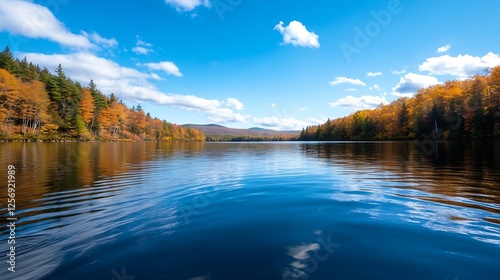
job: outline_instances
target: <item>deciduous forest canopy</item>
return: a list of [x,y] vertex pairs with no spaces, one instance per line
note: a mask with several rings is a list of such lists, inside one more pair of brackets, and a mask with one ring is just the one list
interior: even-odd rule
[[206,141],[203,133],[195,129],[182,127],[157,118],[153,118],[149,113],[145,113],[140,105],[129,108],[112,93],[108,96],[104,95],[92,80],[85,87],[66,76],[61,65],[55,69],[55,76],[46,68],[42,69],[25,59],[20,61],[14,58],[8,47],[0,54],[0,122],[2,126],[0,133],[0,138],[7,139],[51,140],[66,139],[91,140],[123,140],[146,141]]
[[[63,139],[94,140],[174,141],[205,141],[205,135],[200,131],[193,128],[186,128],[152,117],[149,113],[145,113],[140,105],[129,108],[112,94],[105,96],[91,79],[88,86],[83,86],[66,76],[61,65],[52,73],[46,68],[42,69],[25,59],[21,60],[15,59],[7,46],[0,54],[0,107],[1,139],[23,139],[40,140]],[[456,80],[422,89],[413,97],[402,97],[389,104],[380,106],[372,110],[361,110],[345,117],[327,121],[325,124],[304,128],[301,133],[299,139],[304,141],[343,140],[373,140],[410,139],[431,137],[437,128],[443,137],[450,139],[487,138],[500,138],[500,67],[492,68],[487,75],[477,76],[464,80]]]
[[360,110],[348,116],[328,121],[321,125],[308,127],[302,130],[299,140],[371,140],[410,139],[432,137],[437,127],[441,137],[449,139],[494,138],[500,138],[500,66],[496,66],[488,75],[476,76],[466,80],[456,80],[422,89],[413,97],[402,97],[386,105],[382,105],[372,110]]

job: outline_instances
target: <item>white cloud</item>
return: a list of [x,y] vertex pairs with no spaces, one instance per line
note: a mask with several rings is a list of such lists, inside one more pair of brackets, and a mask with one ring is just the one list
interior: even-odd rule
[[37,38],[46,39],[64,46],[73,47],[83,49],[97,49],[99,45],[113,47],[118,44],[116,39],[107,39],[94,32],[90,34],[83,32],[79,35],[72,32],[61,22],[56,18],[48,8],[34,3],[30,1],[20,0],[10,0],[8,1],[0,1],[0,31],[3,31],[30,38]]
[[284,26],[284,24],[282,21],[273,28],[280,32],[283,36],[283,40],[282,44],[286,45],[287,44],[291,44],[294,46],[306,47],[315,48],[319,48],[320,46],[318,39],[320,37],[313,32],[309,32],[306,28],[301,22],[295,20],[290,22],[288,26]]
[[143,41],[140,36],[136,36],[137,41],[136,42],[136,46],[150,47],[152,47],[152,44],[147,42]]
[[116,47],[118,46],[118,42],[115,38],[109,39],[103,37],[98,34],[99,33],[94,32],[90,33],[90,34],[84,31],[82,31],[82,33],[83,35],[94,43],[98,45],[110,48]]
[[408,71],[404,69],[400,70],[393,70],[391,73],[394,75],[401,75],[407,73]]
[[180,70],[173,62],[169,61],[163,61],[165,62],[137,64],[139,65],[147,67],[151,70],[155,70],[162,71],[170,75],[173,75],[178,77],[182,77],[183,75],[180,71]]
[[484,71],[494,67],[500,65],[500,55],[490,52],[482,57],[476,57],[469,55],[459,55],[455,57],[447,55],[436,57],[428,58],[424,63],[419,66],[419,70],[429,72],[436,75],[450,75],[462,78],[466,78],[478,74],[484,74]]
[[446,45],[441,47],[437,49],[437,52],[442,53],[447,52],[451,47],[451,45],[449,44]]
[[355,88],[348,88],[344,90],[346,91],[353,92],[357,91],[357,89]]
[[238,100],[234,98],[227,98],[226,102],[224,103],[228,106],[235,108],[237,110],[242,110],[244,109],[244,105]]
[[135,53],[139,55],[146,55],[154,51],[152,49],[144,48],[146,47],[135,46],[137,47],[133,47],[132,50]]
[[191,95],[185,95],[170,93],[165,93],[159,90],[149,82],[156,77],[152,74],[147,74],[132,68],[124,67],[111,60],[99,57],[89,53],[82,52],[78,53],[49,55],[36,53],[25,53],[15,54],[19,57],[24,57],[38,65],[47,67],[49,69],[55,69],[57,65],[62,64],[66,75],[86,86],[92,78],[104,94],[114,93],[123,100],[136,102],[147,101],[162,105],[166,105],[190,111],[198,112],[206,116],[206,118],[212,122],[222,123],[239,122],[245,122],[248,116],[236,113],[230,108],[228,108],[226,102],[213,99],[207,99]]
[[427,87],[434,85],[439,84],[438,79],[432,76],[415,74],[413,73],[409,73],[402,77],[401,77],[399,82],[392,90],[392,94],[398,96],[411,96],[415,94],[419,89]]
[[325,123],[328,119],[329,118],[323,117],[317,118],[309,117],[311,118],[306,118],[306,121],[310,123],[312,125],[316,125]]
[[195,9],[199,6],[203,6],[207,8],[211,7],[210,1],[208,0],[165,0],[166,3],[172,6],[178,11],[180,12],[185,11],[191,11]]
[[153,73],[149,75],[151,76],[151,78],[155,80],[163,80],[163,78],[161,78],[158,74],[154,73]]
[[153,53],[154,51],[152,48],[152,44],[146,42],[141,39],[140,36],[136,36],[136,43],[134,47],[132,49],[133,52],[139,55],[148,55],[149,53]]
[[307,107],[303,107],[298,110],[300,111],[306,111],[309,109]]
[[377,84],[373,85],[371,88],[370,86],[370,90],[375,90],[380,92],[384,90]]
[[312,118],[309,118],[304,121],[299,120],[294,118],[281,118],[275,116],[271,117],[257,118],[255,116],[252,121],[256,124],[274,129],[279,130],[300,130],[305,127],[313,125],[317,125],[325,122],[325,120],[316,119]]
[[330,82],[330,85],[335,86],[335,85],[344,84],[350,84],[360,86],[366,86],[366,84],[365,83],[358,79],[353,79],[340,76],[341,77],[338,77],[334,78],[334,81]]
[[377,72],[368,72],[366,75],[369,77],[373,77],[382,76],[383,74],[383,73],[379,71]]
[[364,109],[372,109],[380,105],[380,104],[384,104],[388,103],[385,97],[381,96],[371,96],[367,95],[359,97],[355,97],[350,95],[333,102],[329,103],[331,107],[341,107],[347,109],[361,110]]

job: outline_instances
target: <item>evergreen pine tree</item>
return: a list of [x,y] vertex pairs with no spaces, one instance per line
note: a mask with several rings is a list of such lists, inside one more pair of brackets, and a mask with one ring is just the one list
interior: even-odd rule
[[0,68],[5,69],[11,73],[12,74],[17,76],[19,71],[19,68],[11,52],[9,47],[7,46],[3,52],[0,52]]

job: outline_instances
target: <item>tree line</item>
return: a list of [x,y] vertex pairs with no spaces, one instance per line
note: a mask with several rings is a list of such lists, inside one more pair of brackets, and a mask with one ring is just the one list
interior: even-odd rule
[[303,141],[346,140],[377,140],[416,139],[434,137],[438,134],[443,139],[500,138],[500,66],[494,68],[486,75],[478,75],[466,80],[455,80],[421,89],[412,97],[402,97],[386,105],[381,105],[372,110],[360,110],[348,116],[332,120],[317,126],[310,126],[302,130],[299,139]]
[[2,127],[0,131],[0,139],[13,140],[19,139],[42,140],[74,139],[86,141],[97,140],[111,141],[116,140],[149,141],[206,141],[203,132],[191,128],[187,128],[156,118],[145,112],[140,104],[129,108],[112,93],[108,96],[104,95],[92,80],[85,87],[66,76],[60,64],[53,75],[47,68],[42,68],[26,60],[15,59],[7,46],[4,51],[0,53],[0,123]]
[[287,141],[293,141],[297,140],[298,132],[297,135],[212,135],[206,134],[206,142],[265,142],[270,141],[274,142]]

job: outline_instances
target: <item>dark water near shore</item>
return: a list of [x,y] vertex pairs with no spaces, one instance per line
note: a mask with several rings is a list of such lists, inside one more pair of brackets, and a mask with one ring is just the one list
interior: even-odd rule
[[[253,143],[0,143],[1,175],[0,199],[2,228],[0,242],[0,279],[100,279],[129,280],[164,279],[168,280],[275,279],[500,279],[500,143],[491,141],[475,142],[444,142],[436,149],[429,142],[419,146],[415,142]],[[7,171],[8,164],[16,166],[16,273],[7,272]]]

